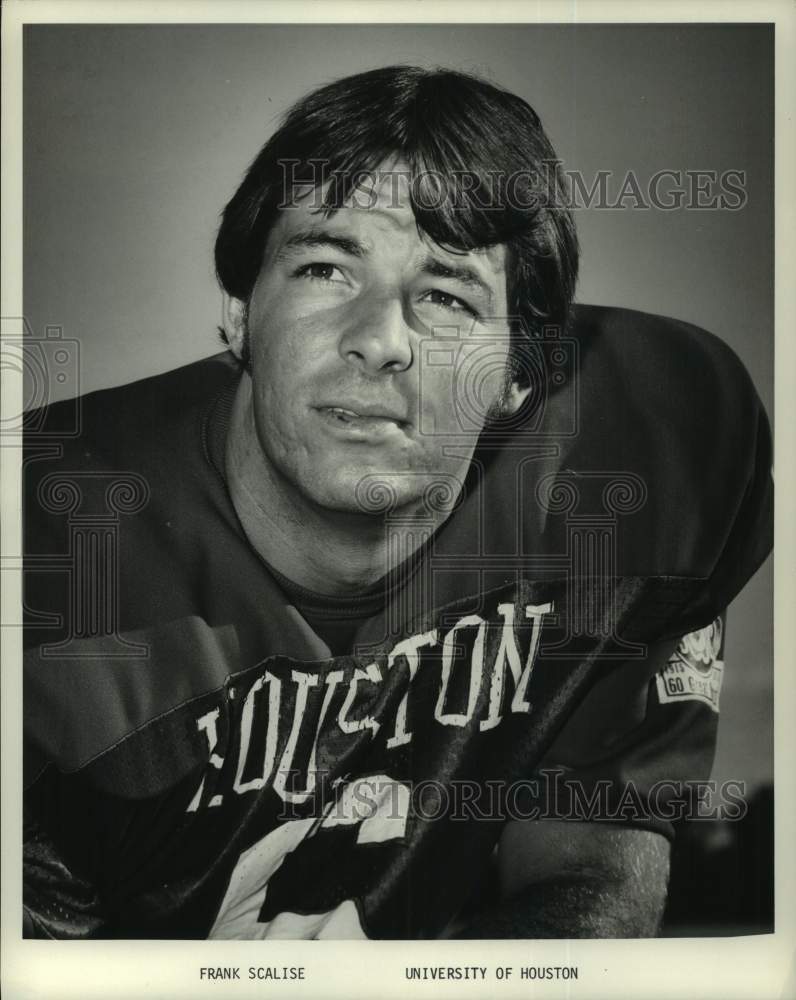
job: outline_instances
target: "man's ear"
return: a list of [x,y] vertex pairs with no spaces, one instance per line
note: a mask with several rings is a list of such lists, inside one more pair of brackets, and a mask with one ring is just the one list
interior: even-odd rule
[[225,335],[230,348],[239,361],[245,362],[247,327],[247,304],[241,300],[231,296],[223,292],[223,326]]
[[508,417],[515,415],[520,409],[528,397],[531,391],[531,385],[521,386],[517,381],[512,381],[509,385],[505,393],[501,402],[501,416]]

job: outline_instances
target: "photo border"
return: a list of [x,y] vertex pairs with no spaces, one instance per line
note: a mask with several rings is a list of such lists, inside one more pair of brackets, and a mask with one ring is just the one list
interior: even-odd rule
[[[2,983],[5,997],[107,997],[136,997],[270,996],[289,997],[448,997],[646,997],[755,998],[796,996],[794,945],[796,938],[796,798],[792,779],[796,742],[796,679],[790,665],[795,647],[794,527],[796,394],[794,256],[794,96],[796,92],[796,8],[786,0],[756,3],[508,2],[342,3],[103,2],[11,0],[3,5],[2,32],[3,78],[3,271],[1,316],[22,316],[22,207],[21,36],[24,23],[355,23],[552,23],[775,22],[776,82],[776,279],[775,326],[776,376],[774,417],[776,482],[775,619],[776,933],[746,938],[546,941],[298,942],[269,943],[267,954],[261,942],[53,942],[21,940],[21,634],[5,629],[2,668]],[[530,983],[514,977],[500,982],[406,982],[402,971],[405,965],[501,967],[579,965],[580,980]],[[275,984],[198,982],[197,968],[208,965],[304,965],[308,979]],[[2,539],[18,552],[20,473],[17,448],[0,448],[2,487]],[[16,619],[21,600],[21,580],[4,573],[1,620]],[[21,379],[3,371],[2,390],[11,406],[22,400]]]

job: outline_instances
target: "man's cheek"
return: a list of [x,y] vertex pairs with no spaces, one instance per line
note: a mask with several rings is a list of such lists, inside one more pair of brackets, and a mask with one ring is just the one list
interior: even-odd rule
[[468,437],[478,434],[505,394],[506,384],[506,358],[503,352],[459,351],[449,364],[425,364],[420,372],[419,426],[420,436],[450,435]]

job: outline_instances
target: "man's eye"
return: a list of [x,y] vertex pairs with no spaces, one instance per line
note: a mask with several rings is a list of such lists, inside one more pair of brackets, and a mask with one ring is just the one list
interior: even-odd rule
[[299,267],[295,273],[299,277],[306,277],[322,281],[331,282],[340,282],[345,280],[344,276],[340,268],[330,263],[314,262]]
[[447,292],[437,289],[431,289],[423,295],[422,300],[449,310],[456,312],[466,312],[471,315],[477,316],[477,312],[467,303],[461,299]]

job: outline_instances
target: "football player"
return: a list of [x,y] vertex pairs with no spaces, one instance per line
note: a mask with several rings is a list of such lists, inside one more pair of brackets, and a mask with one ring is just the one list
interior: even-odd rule
[[[397,66],[342,79],[301,99],[261,150],[223,213],[215,260],[224,298],[224,353],[176,371],[83,398],[79,434],[50,445],[65,417],[58,404],[38,415],[27,449],[25,934],[51,937],[328,938],[649,936],[657,932],[665,899],[673,821],[689,809],[689,784],[709,776],[723,679],[723,612],[771,548],[770,444],[766,417],[742,364],[719,339],[681,322],[615,309],[572,306],[579,250],[560,169],[536,114],[523,100],[471,75]],[[497,889],[476,907],[466,905],[483,877]]]

